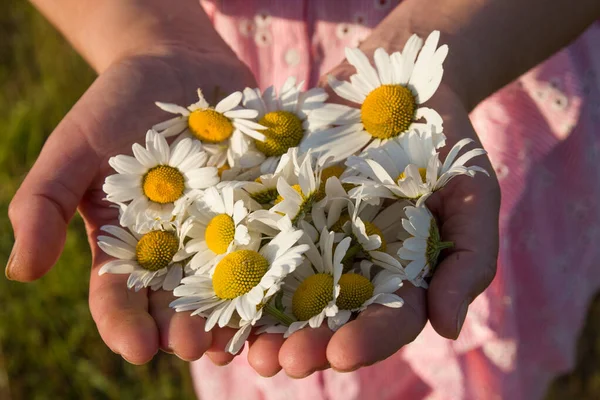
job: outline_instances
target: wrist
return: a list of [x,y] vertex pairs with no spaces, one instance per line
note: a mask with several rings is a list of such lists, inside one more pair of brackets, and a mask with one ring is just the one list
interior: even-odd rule
[[100,2],[91,0],[31,0],[65,36],[96,71],[100,73],[120,60],[141,55],[167,55],[175,49],[185,49],[199,53],[233,53],[213,28],[211,23],[197,0],[179,0],[175,2],[166,2],[162,0],[105,0]]

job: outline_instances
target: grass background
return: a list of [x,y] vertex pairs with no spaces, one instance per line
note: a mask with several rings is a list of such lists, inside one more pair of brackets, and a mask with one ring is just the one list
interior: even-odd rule
[[[2,276],[0,280],[0,400],[23,399],[193,399],[193,394],[187,364],[171,356],[160,355],[150,364],[139,367],[129,365],[103,345],[90,315],[87,302],[90,256],[81,219],[77,216],[71,225],[65,250],[58,264],[46,277],[35,283],[25,285],[8,281]],[[0,10],[0,207],[0,264],[4,265],[10,253],[13,237],[6,211],[11,197],[35,160],[47,136],[94,79],[95,74],[52,27],[24,0],[3,0]],[[575,371],[556,380],[547,394],[548,400],[571,399],[600,399],[600,364],[597,360],[600,353],[600,300],[593,303],[577,349],[579,362]]]

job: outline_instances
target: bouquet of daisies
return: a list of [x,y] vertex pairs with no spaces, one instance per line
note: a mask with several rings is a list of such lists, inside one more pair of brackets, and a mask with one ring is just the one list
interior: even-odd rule
[[478,166],[464,166],[472,158],[486,153],[481,149],[462,150],[471,140],[460,140],[441,161],[439,151],[445,144],[442,118],[435,110],[422,106],[440,85],[448,47],[438,46],[439,32],[433,32],[425,42],[414,34],[401,52],[388,54],[381,48],[374,52],[374,67],[359,49],[346,49],[346,58],[357,70],[348,82],[329,78],[331,89],[351,105],[327,103],[327,93],[318,87],[306,91],[291,78],[277,91],[273,86],[263,92],[250,88],[232,94],[212,106],[198,90],[199,101],[187,107],[159,102],[157,106],[176,116],[149,129],[144,145],[133,144],[133,156],[119,154],[108,161],[117,173],[105,178],[106,199],[120,208],[119,226],[104,226],[97,245],[115,259],[102,266],[100,273],[128,274],[128,288],[172,291],[177,298],[170,307],[206,318],[205,330],[227,326],[239,329],[226,348],[232,353],[239,352],[250,333],[279,332],[287,336],[307,326],[318,327],[325,322],[335,331],[373,303],[400,308],[404,302],[395,292],[405,283],[426,288],[441,251],[453,245],[442,240],[435,219],[424,203],[426,198],[456,176],[487,172]]

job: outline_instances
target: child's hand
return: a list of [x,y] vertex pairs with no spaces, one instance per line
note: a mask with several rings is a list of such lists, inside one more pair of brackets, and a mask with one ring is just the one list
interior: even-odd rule
[[[280,335],[262,335],[257,337],[250,348],[249,361],[261,375],[271,376],[283,368],[288,375],[295,377],[304,377],[316,371],[330,367],[342,371],[350,371],[385,359],[416,338],[429,319],[435,330],[442,336],[453,339],[458,337],[470,302],[490,284],[495,274],[498,249],[498,221],[500,201],[500,189],[488,157],[478,157],[476,163],[490,172],[491,178],[478,173],[475,178],[459,177],[453,180],[443,189],[436,193],[427,201],[427,205],[440,221],[442,240],[455,242],[455,247],[443,254],[444,258],[435,271],[429,290],[418,289],[407,283],[397,292],[405,301],[404,306],[398,309],[372,305],[354,321],[347,324],[334,334],[325,324],[318,329],[303,329],[293,334],[284,342]],[[449,149],[461,138],[472,138],[482,147],[470,122],[463,101],[447,86],[442,85],[427,105],[437,110],[444,118],[444,132],[448,139],[445,149]],[[342,80],[354,73],[354,69],[343,63],[331,73]]]
[[98,229],[105,224],[118,225],[117,212],[104,198],[102,187],[105,177],[113,172],[108,163],[108,158],[116,154],[130,154],[132,143],[143,141],[147,128],[167,118],[164,112],[153,105],[156,100],[189,104],[195,101],[197,87],[201,87],[210,101],[218,85],[221,95],[255,85],[250,72],[234,57],[226,52],[203,55],[190,50],[186,48],[164,49],[128,57],[116,63],[103,72],[58,126],[48,139],[38,159],[13,199],[9,212],[16,238],[7,273],[10,278],[19,281],[30,281],[41,277],[54,265],[63,248],[68,223],[77,208],[84,217],[93,256],[89,301],[92,314],[102,338],[111,349],[132,363],[139,364],[149,361],[160,348],[173,352],[185,359],[198,359],[211,344],[211,337],[218,345],[220,332],[204,333],[204,320],[185,313],[177,314],[167,306],[173,298],[171,293],[144,290],[136,293],[127,289],[126,276],[109,274],[98,277],[98,268],[109,259],[96,245]]

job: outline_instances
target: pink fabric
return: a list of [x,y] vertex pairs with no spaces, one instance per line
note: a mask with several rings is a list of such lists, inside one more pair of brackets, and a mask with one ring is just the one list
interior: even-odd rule
[[[542,397],[551,378],[573,367],[575,343],[589,300],[600,285],[600,273],[596,271],[600,252],[600,214],[597,206],[600,193],[600,73],[600,24],[596,23],[574,43],[483,102],[470,116],[498,174],[503,194],[500,220],[501,244],[497,276],[491,286],[472,304],[460,338],[456,342],[443,339],[428,325],[416,341],[382,363],[347,374],[325,371],[301,380],[290,380],[283,372],[269,379],[259,377],[247,363],[245,355],[238,357],[227,367],[216,368],[206,358],[192,364],[197,394],[204,399],[421,399],[537,399]],[[356,46],[397,2],[383,0],[307,1],[224,1],[203,3],[218,31],[255,74],[262,89],[272,84],[280,86],[290,74],[313,86],[319,77],[342,60],[344,46]]]

